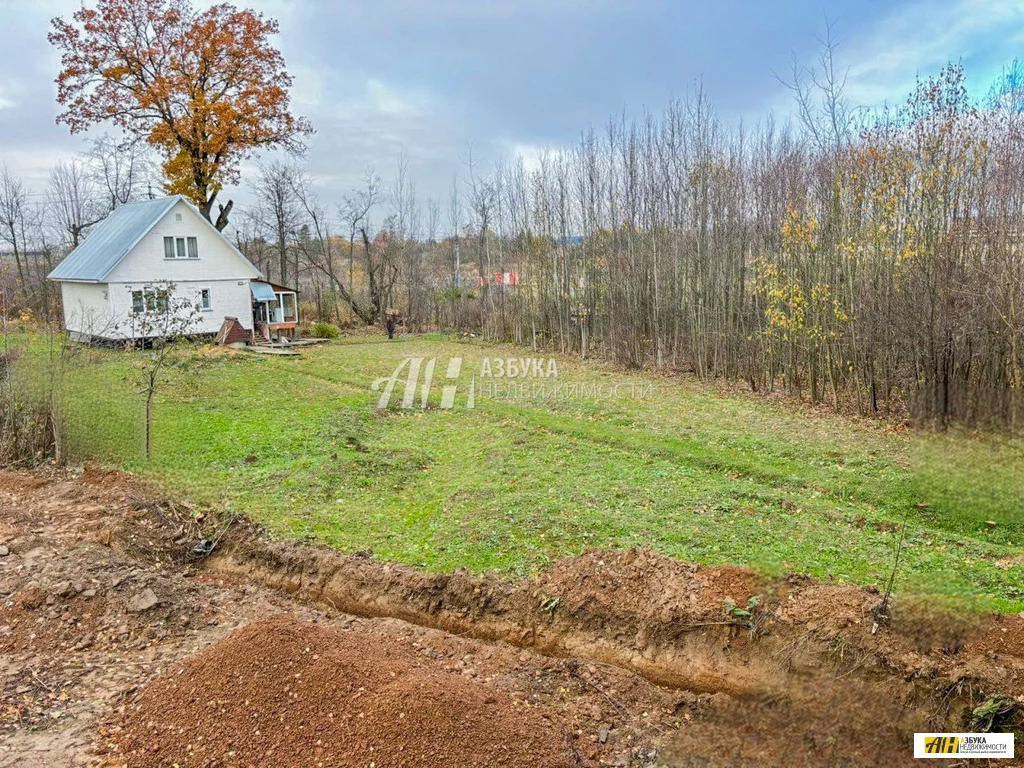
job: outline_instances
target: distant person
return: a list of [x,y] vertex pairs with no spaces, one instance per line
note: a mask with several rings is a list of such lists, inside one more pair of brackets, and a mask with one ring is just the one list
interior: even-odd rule
[[386,314],[385,324],[389,340],[394,338],[397,325],[397,319],[393,313]]

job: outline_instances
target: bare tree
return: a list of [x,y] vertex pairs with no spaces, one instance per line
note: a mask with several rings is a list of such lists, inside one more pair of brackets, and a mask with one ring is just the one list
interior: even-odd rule
[[86,160],[93,182],[100,187],[105,198],[107,210],[112,210],[139,197],[144,186],[153,178],[153,164],[147,144],[138,140],[129,139],[119,140],[109,134],[105,134],[94,140],[86,156]]
[[[383,192],[381,178],[369,167],[364,173],[363,186],[347,195],[339,210],[339,215],[348,227],[348,293],[351,298],[350,307],[364,322],[374,322],[375,317],[365,311],[361,314],[355,307],[355,241],[357,233],[368,228],[368,217],[373,208],[380,202]],[[364,245],[367,239],[363,236]]]
[[[393,228],[390,246],[399,267],[406,300],[405,319],[407,323],[419,327],[429,315],[430,292],[424,278],[423,249],[421,239],[421,214],[416,193],[416,186],[410,175],[408,158],[404,151],[399,155],[395,179],[390,191],[390,200],[394,211]],[[396,303],[390,289],[384,303],[395,308]]]
[[260,165],[257,178],[252,187],[258,202],[259,216],[276,250],[277,258],[277,276],[281,284],[288,285],[289,279],[298,280],[294,249],[290,247],[296,236],[300,225],[301,203],[296,194],[296,181],[302,172],[294,163],[275,160]]
[[20,293],[24,297],[28,288],[25,264],[28,237],[27,224],[29,202],[27,192],[22,181],[12,175],[6,165],[0,165],[0,238],[10,246],[15,261],[20,287]]
[[469,200],[470,210],[474,213],[477,245],[477,260],[479,275],[482,279],[482,298],[486,302],[488,281],[492,264],[490,256],[491,229],[493,222],[498,191],[496,179],[489,175],[480,175],[473,151],[470,146],[465,162],[469,177]]
[[[308,236],[299,238],[297,246],[311,270],[328,280],[332,291],[358,316],[365,317],[367,313],[356,301],[338,274],[338,255],[331,233],[331,226],[326,208],[322,206],[313,191],[309,178],[304,173],[294,177],[292,181],[294,193],[302,208],[304,230],[308,232]],[[336,302],[333,302],[332,311],[337,312]]]
[[102,220],[107,214],[109,210],[83,163],[76,159],[66,162],[60,161],[51,169],[47,193],[48,208],[56,227],[71,248],[77,247],[85,230]]
[[794,53],[789,79],[779,78],[780,82],[792,92],[803,127],[821,151],[831,153],[839,152],[849,143],[857,110],[852,108],[845,96],[845,89],[848,72],[839,70],[836,63],[836,54],[839,46],[834,25],[826,16],[824,37],[819,40],[822,49],[814,66],[803,66]]
[[448,202],[448,220],[451,243],[451,260],[449,294],[451,306],[451,321],[453,327],[459,328],[461,324],[458,310],[461,304],[461,255],[460,246],[463,221],[463,213],[459,191],[460,183],[457,171],[453,173]]
[[250,208],[246,207],[232,219],[232,226],[236,245],[257,268],[265,275],[270,274],[274,261],[277,257],[275,245],[267,240],[267,227],[263,219],[263,212],[258,208]]
[[153,450],[153,422],[155,398],[167,368],[177,364],[181,348],[176,341],[193,333],[198,325],[202,308],[192,299],[177,294],[175,284],[168,282],[163,282],[148,288],[143,296],[143,305],[128,319],[133,339],[141,340],[140,344],[149,346],[149,352],[141,358],[141,366],[139,374],[141,386],[140,393],[145,399],[145,450],[147,458],[151,458]]

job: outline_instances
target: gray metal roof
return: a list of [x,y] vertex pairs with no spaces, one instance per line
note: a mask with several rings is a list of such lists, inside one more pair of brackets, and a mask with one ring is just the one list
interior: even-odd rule
[[177,196],[128,203],[117,208],[92,231],[47,277],[52,280],[85,281],[103,281],[110,272],[125,256],[181,198]]
[[251,295],[258,301],[264,301],[277,302],[277,297],[272,286],[264,282],[253,281],[250,284]]

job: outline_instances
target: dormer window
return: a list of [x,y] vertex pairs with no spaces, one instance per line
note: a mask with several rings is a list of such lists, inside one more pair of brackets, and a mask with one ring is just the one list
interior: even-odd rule
[[198,259],[198,245],[196,237],[163,237],[165,259]]

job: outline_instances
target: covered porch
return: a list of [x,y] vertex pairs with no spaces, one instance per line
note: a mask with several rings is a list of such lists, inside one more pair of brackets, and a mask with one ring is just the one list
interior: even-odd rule
[[299,322],[297,290],[284,286],[262,281],[251,281],[250,286],[252,297],[254,337],[256,341],[268,341],[283,336],[294,337]]

